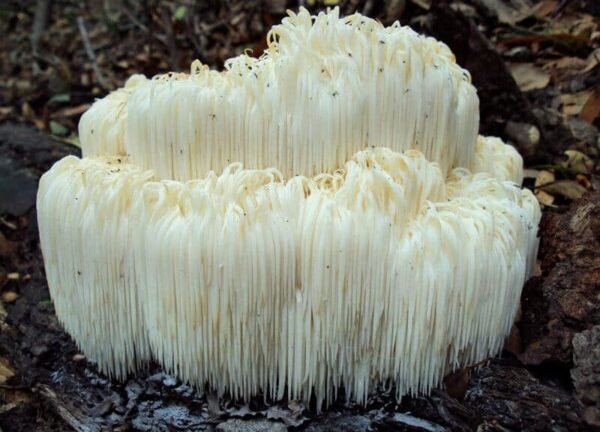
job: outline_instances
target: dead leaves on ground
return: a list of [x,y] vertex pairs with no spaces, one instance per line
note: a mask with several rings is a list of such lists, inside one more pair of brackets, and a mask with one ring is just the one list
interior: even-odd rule
[[497,48],[504,56],[507,66],[519,88],[533,100],[550,100],[546,108],[553,110],[571,132],[577,144],[565,153],[565,160],[528,171],[526,177],[532,178],[534,191],[540,203],[545,206],[554,206],[580,198],[587,191],[593,189],[597,181],[598,167],[589,157],[597,159],[600,141],[598,131],[600,124],[600,17],[588,13],[582,6],[582,2],[562,2],[551,0],[536,2],[528,0],[482,0],[482,2],[495,10],[500,26],[494,30],[494,39]]
[[551,85],[559,89],[560,95],[556,103],[564,116],[579,116],[592,125],[600,114],[600,92],[597,84],[600,79],[600,19],[564,2],[548,0],[535,3],[527,0],[482,0],[484,4],[495,10],[499,21],[507,25],[496,30],[496,45],[506,58],[508,67],[519,88],[525,92],[544,89]]
[[0,357],[0,384],[4,384],[11,378],[15,375],[15,371],[14,370],[10,365],[8,360],[3,357]]
[[554,206],[557,197],[565,200],[572,201],[580,198],[589,190],[593,189],[592,179],[594,168],[594,162],[586,155],[581,152],[574,150],[569,150],[565,152],[566,160],[559,165],[553,166],[549,166],[539,170],[526,170],[526,177],[534,178],[534,192],[539,202],[544,206],[550,207]]

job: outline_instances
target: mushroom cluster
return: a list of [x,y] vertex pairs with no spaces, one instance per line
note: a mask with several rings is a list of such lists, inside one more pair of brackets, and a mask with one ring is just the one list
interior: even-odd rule
[[269,32],[267,51],[258,59],[243,55],[229,60],[220,74],[195,61],[190,74],[172,73],[148,79],[135,75],[120,89],[95,103],[79,122],[83,158],[69,156],[56,163],[41,179],[37,201],[40,235],[49,286],[59,319],[84,352],[109,376],[121,378],[154,360],[187,382],[246,399],[262,392],[270,398],[310,399],[313,394],[319,407],[333,400],[342,386],[347,396],[362,403],[378,382],[393,382],[397,395],[426,393],[449,372],[498,353],[517,313],[521,289],[535,260],[540,209],[532,193],[521,189],[522,159],[515,150],[496,138],[478,137],[478,97],[467,72],[459,67],[446,45],[397,24],[387,27],[359,14],[341,18],[336,9],[313,17],[305,10],[291,14]]

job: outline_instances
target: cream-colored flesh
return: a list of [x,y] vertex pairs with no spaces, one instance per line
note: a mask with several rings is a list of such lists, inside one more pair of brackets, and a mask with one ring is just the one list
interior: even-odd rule
[[179,376],[201,387],[207,381],[221,393],[247,398],[263,390],[271,397],[281,397],[287,385],[289,398],[308,399],[313,391],[319,404],[330,401],[343,384],[349,396],[363,403],[375,383],[391,378],[397,385],[397,394],[428,392],[447,372],[497,353],[513,321],[527,269],[534,259],[539,209],[532,194],[488,175],[455,170],[446,180],[437,166],[415,151],[401,154],[385,149],[359,152],[337,173],[314,178],[296,177],[286,180],[276,170],[244,170],[238,165],[227,167],[222,175],[186,183],[154,180],[154,175],[118,159],[63,159],[42,177],[38,202],[41,238],[50,289],[60,319],[82,348],[106,372],[121,377],[151,357]]

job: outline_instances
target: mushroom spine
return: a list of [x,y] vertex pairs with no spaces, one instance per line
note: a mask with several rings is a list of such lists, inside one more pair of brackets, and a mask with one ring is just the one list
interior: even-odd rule
[[478,136],[478,99],[468,73],[459,67],[448,47],[396,23],[389,28],[359,14],[341,19],[336,9],[313,17],[305,9],[290,16],[268,34],[269,48],[259,60],[244,55],[230,60],[221,74],[194,62],[191,73],[131,78],[125,87],[96,102],[79,123],[84,158],[66,157],[41,178],[37,204],[40,234],[49,286],[59,319],[87,355],[110,375],[121,379],[153,358],[183,379],[200,387],[207,382],[221,393],[247,399],[261,392],[272,398],[316,398],[318,407],[333,401],[342,385],[348,396],[364,404],[375,383],[390,380],[396,384],[396,395],[428,393],[449,372],[498,353],[516,315],[522,287],[535,260],[540,209],[533,194],[520,188],[523,161],[516,151],[498,139]]

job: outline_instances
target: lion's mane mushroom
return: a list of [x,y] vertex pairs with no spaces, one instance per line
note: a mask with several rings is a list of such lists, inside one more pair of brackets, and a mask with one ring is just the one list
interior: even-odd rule
[[318,406],[333,399],[342,385],[348,396],[364,403],[375,382],[393,380],[398,396],[428,392],[447,372],[498,353],[513,321],[523,284],[535,259],[540,210],[531,192],[520,189],[523,162],[514,149],[495,138],[477,137],[478,100],[467,73],[457,66],[447,46],[395,24],[388,28],[360,15],[340,19],[336,10],[312,18],[304,9],[271,30],[267,53],[257,60],[243,55],[229,61],[225,73],[216,73],[194,63],[191,75],[175,74],[148,80],[137,76],[124,88],[97,102],[82,118],[80,128],[84,158],[66,157],[41,178],[38,200],[40,234],[49,285],[59,319],[85,352],[104,371],[121,378],[152,358],[185,380],[247,399],[263,390],[271,398],[310,398],[314,393]]

